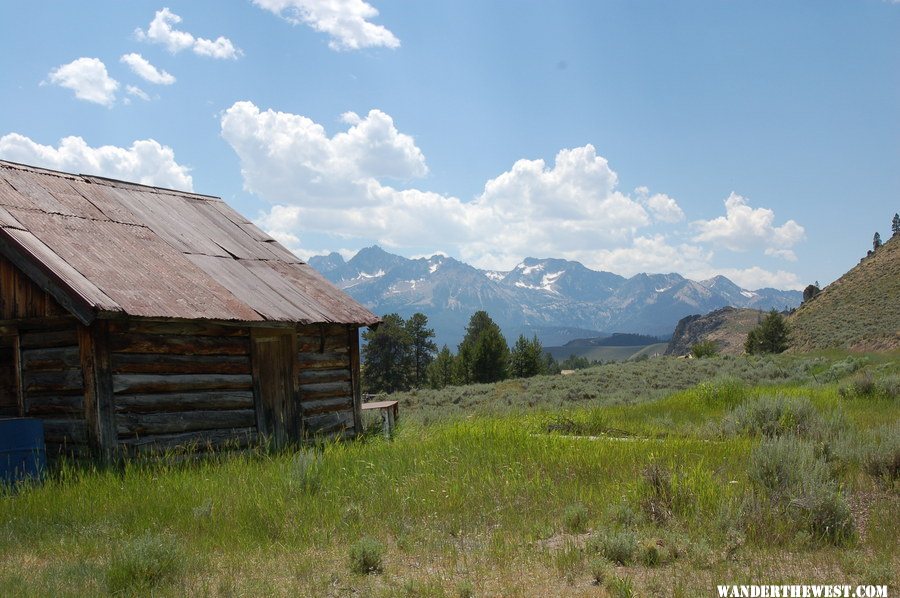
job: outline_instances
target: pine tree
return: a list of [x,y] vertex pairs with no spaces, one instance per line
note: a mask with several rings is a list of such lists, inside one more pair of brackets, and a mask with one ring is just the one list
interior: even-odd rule
[[366,392],[394,392],[408,389],[411,383],[412,361],[412,341],[403,318],[395,313],[384,316],[381,324],[375,329],[364,332],[362,336],[366,343],[362,353],[364,364],[362,380]]
[[876,231],[873,238],[873,250],[877,250],[882,246],[882,242],[880,234]]
[[456,374],[455,359],[447,345],[444,345],[437,355],[427,368],[427,376],[429,387],[436,389],[440,389],[446,386],[457,383]]
[[745,342],[745,351],[749,354],[772,353],[781,353],[787,349],[789,337],[789,328],[783,316],[773,308],[755,328],[751,330]]
[[510,355],[509,369],[511,377],[525,378],[545,373],[545,362],[543,356],[543,348],[539,340],[536,335],[530,341],[526,339],[524,335],[520,335]]
[[895,213],[895,214],[892,220],[892,237],[900,235],[900,213]]
[[461,381],[465,383],[484,383],[506,379],[509,353],[509,348],[498,326],[485,311],[477,311],[470,319],[464,339],[459,345],[458,356],[458,370]]
[[434,330],[427,327],[428,321],[426,314],[416,312],[406,321],[405,326],[411,342],[412,363],[411,382],[414,387],[422,387],[426,381],[426,372],[429,365],[434,360],[434,355],[437,351],[437,346],[432,340],[435,336]]

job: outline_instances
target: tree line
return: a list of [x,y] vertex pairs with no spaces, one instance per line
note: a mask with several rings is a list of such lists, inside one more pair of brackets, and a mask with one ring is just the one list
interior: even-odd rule
[[377,329],[365,331],[362,336],[366,343],[362,351],[363,360],[361,377],[364,390],[369,393],[392,392],[424,387],[439,388],[450,385],[496,382],[511,377],[519,378],[560,372],[559,366],[551,356],[545,353],[536,335],[530,340],[521,334],[511,350],[498,326],[485,311],[478,311],[472,315],[466,328],[466,333],[454,354],[446,344],[439,351],[434,341],[435,331],[428,327],[427,315],[415,312],[407,321],[397,313],[386,314]]

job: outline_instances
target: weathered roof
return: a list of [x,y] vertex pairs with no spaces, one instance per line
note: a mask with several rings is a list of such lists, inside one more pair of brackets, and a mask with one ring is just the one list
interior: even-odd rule
[[246,322],[263,321],[310,323],[328,322],[367,325],[378,323],[378,318],[327,281],[321,275],[218,198],[97,177],[51,171],[0,160],[0,252],[19,266],[86,324],[95,317],[132,316],[158,318],[203,319]]

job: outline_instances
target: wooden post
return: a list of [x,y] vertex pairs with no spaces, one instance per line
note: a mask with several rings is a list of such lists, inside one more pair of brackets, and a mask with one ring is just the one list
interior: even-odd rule
[[84,407],[89,439],[92,449],[105,461],[109,462],[114,458],[118,444],[115,407],[110,359],[108,321],[97,320],[90,326],[78,325],[78,332],[80,355],[84,381]]
[[361,413],[361,396],[360,373],[359,335],[358,327],[352,326],[348,326],[348,340],[350,352],[350,364],[353,404],[354,430],[357,436],[363,433],[363,425]]
[[13,341],[13,351],[16,389],[18,413],[19,417],[25,417],[26,413],[25,405],[24,384],[24,373],[22,368],[21,339],[19,331],[17,331]]

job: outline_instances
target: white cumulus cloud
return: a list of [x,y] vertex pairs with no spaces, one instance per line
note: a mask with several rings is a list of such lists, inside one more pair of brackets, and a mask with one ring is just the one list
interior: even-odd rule
[[[328,234],[336,238],[373,240],[392,249],[442,247],[472,264],[486,269],[509,270],[525,256],[552,256],[580,261],[590,267],[629,275],[641,272],[679,272],[692,277],[709,278],[714,252],[690,240],[690,229],[679,230],[670,224],[684,219],[684,213],[673,198],[641,188],[631,195],[618,190],[618,175],[591,144],[559,151],[552,162],[539,159],[522,159],[486,183],[482,191],[469,202],[409,185],[429,172],[424,155],[411,136],[399,131],[391,116],[377,109],[363,116],[349,111],[340,117],[345,129],[330,135],[323,126],[302,115],[260,109],[249,101],[236,102],[221,115],[221,134],[239,157],[245,188],[273,205],[257,219],[258,224],[294,250],[305,254],[300,238],[306,234]],[[792,281],[790,273],[771,273],[758,268],[744,272],[735,270],[742,281]],[[666,223],[666,234],[652,232],[659,223]]]
[[130,181],[148,185],[192,191],[192,180],[188,168],[177,163],[172,148],[162,145],[153,139],[135,140],[129,148],[114,146],[91,147],[80,137],[72,136],[61,139],[57,147],[40,144],[25,136],[15,133],[10,133],[0,137],[0,158],[22,163],[68,172],[89,174]]
[[294,24],[304,24],[331,36],[329,47],[335,50],[355,50],[368,47],[379,47],[396,48],[400,46],[400,41],[393,33],[383,26],[369,22],[379,14],[377,9],[362,0],[253,0],[254,4],[275,14]]
[[775,226],[775,215],[772,210],[765,208],[752,208],[744,197],[732,192],[725,201],[726,215],[707,221],[702,220],[693,223],[697,230],[696,241],[713,243],[737,252],[747,251],[753,249],[765,249],[767,254],[788,259],[796,258],[790,249],[805,238],[805,229],[792,219],[779,226]]
[[158,69],[147,60],[140,54],[136,53],[129,53],[121,57],[120,61],[129,66],[132,71],[140,77],[150,83],[160,85],[171,85],[176,81],[175,77],[166,71]]
[[135,30],[135,37],[139,40],[158,44],[164,46],[172,55],[188,49],[199,55],[220,59],[235,59],[242,55],[242,51],[233,44],[228,38],[220,36],[214,40],[199,38],[188,32],[176,29],[175,26],[182,22],[182,18],[164,7],[156,12],[146,31],[139,28]]
[[115,93],[119,86],[118,82],[110,77],[104,63],[96,58],[81,57],[67,64],[62,65],[51,71],[48,76],[49,82],[74,91],[76,98],[110,107],[115,103]]
[[150,101],[150,96],[140,88],[136,86],[130,85],[126,85],[126,92],[128,95],[136,97],[144,101]]

